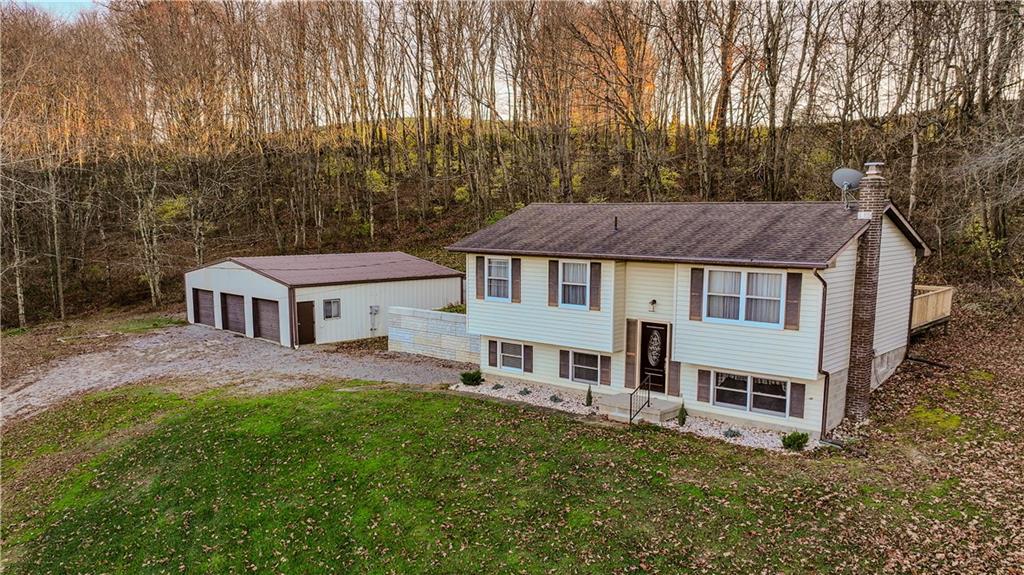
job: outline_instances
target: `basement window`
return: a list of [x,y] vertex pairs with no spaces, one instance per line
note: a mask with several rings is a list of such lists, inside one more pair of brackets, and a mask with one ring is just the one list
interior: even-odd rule
[[591,384],[598,384],[599,380],[599,356],[595,354],[582,353],[573,351],[571,354],[571,380],[577,382]]
[[714,405],[770,415],[786,416],[788,410],[789,382],[762,377],[724,372],[714,372]]
[[340,299],[327,299],[323,301],[323,311],[324,319],[336,319],[341,317],[340,304]]
[[502,369],[517,371],[523,371],[523,348],[522,344],[506,342],[500,342],[499,356],[499,364]]

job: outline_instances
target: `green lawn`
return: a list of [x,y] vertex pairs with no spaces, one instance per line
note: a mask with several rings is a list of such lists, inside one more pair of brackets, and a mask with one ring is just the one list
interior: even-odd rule
[[[394,573],[709,572],[879,571],[887,558],[878,538],[896,537],[902,527],[935,519],[953,527],[991,525],[991,518],[964,501],[956,482],[926,479],[913,486],[886,469],[842,454],[782,455],[765,453],[647,427],[624,428],[581,422],[566,416],[441,393],[398,389],[337,390],[352,383],[258,397],[241,397],[221,391],[186,398],[158,388],[129,388],[87,396],[5,430],[3,447],[4,565],[9,573],[321,573]],[[924,553],[940,551],[944,543],[923,541],[916,546]]]

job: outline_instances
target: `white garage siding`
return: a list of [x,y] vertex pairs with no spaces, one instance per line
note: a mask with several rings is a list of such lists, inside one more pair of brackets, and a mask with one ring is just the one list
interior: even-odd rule
[[229,260],[215,263],[203,268],[185,273],[186,303],[188,321],[195,324],[195,314],[192,288],[209,290],[214,293],[214,308],[215,326],[221,330],[224,325],[222,315],[221,294],[225,293],[243,296],[245,303],[245,333],[249,338],[254,336],[252,302],[253,298],[272,300],[277,301],[280,321],[280,344],[287,346],[291,346],[290,319],[288,304],[288,288]]
[[[388,323],[388,307],[395,306],[428,309],[436,309],[461,301],[462,277],[439,278],[295,288],[295,302],[314,301],[316,343],[327,343],[387,335]],[[341,318],[324,319],[324,300],[340,299]],[[374,317],[370,312],[370,306],[378,306],[378,312]]]

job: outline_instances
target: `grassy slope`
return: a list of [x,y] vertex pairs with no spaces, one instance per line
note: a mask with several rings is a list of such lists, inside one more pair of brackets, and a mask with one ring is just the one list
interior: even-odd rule
[[[652,571],[675,572],[681,569],[801,571],[835,566],[850,570],[879,570],[885,558],[869,544],[871,534],[849,529],[839,517],[855,514],[858,527],[911,520],[916,513],[937,514],[956,522],[991,519],[960,503],[943,485],[909,493],[882,473],[841,457],[799,458],[765,454],[653,429],[604,428],[530,410],[442,394],[400,390],[343,392],[328,388],[255,398],[210,395],[186,400],[149,387],[96,394],[19,426],[5,437],[5,482],[17,484],[18,493],[6,499],[4,535],[11,572],[176,572],[182,565],[192,572],[320,572],[473,572],[624,571],[637,564]],[[61,461],[56,455],[82,452],[84,461]]]

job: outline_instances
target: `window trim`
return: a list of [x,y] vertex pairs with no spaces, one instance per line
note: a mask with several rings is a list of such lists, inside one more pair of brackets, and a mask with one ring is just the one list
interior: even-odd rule
[[[497,367],[499,370],[519,373],[525,373],[524,369],[525,357],[525,344],[521,342],[509,340],[499,340],[497,342]],[[520,360],[520,367],[518,368],[504,366],[503,359],[506,354],[503,353],[503,344],[515,345],[520,346],[519,355],[507,354],[508,355],[512,357],[518,357]]]
[[[577,310],[589,310],[591,285],[590,287],[590,260],[581,260],[563,259],[558,261],[558,308]],[[573,283],[567,284],[575,286],[584,285],[584,304],[578,304],[564,303],[563,300],[564,293],[563,289],[564,281],[564,263],[582,264],[586,267],[585,276],[585,281],[583,284]]]
[[[324,321],[341,319],[341,311],[340,298],[324,298],[321,302],[322,315]],[[337,315],[329,317],[327,316],[328,302],[337,302]]]
[[[777,329],[784,330],[785,322],[785,312],[787,297],[787,274],[785,270],[779,271],[763,269],[752,269],[712,267],[705,269],[702,302],[702,320],[706,322]],[[745,319],[746,315],[747,293],[747,279],[750,273],[774,274],[781,277],[779,304],[779,318],[777,322],[760,322]],[[708,299],[710,295],[709,290],[711,272],[729,272],[740,273],[739,304],[738,320],[708,316]],[[751,296],[755,299],[776,299],[757,296]]]
[[[710,396],[711,406],[749,413],[785,419],[789,418],[790,405],[792,394],[792,381],[771,376],[724,370],[711,370],[711,383]],[[766,379],[775,382],[783,383],[785,387],[785,406],[783,412],[772,411],[753,407],[753,397],[755,393],[753,389],[753,382],[754,378]],[[747,382],[745,390],[746,398],[746,406],[718,402],[716,393],[719,388],[718,381],[718,374],[723,374],[738,377],[745,377]],[[779,397],[758,393],[758,395],[769,397]],[[730,390],[736,392],[740,390]]]
[[[599,385],[601,376],[601,357],[600,353],[595,353],[572,350],[568,350],[570,353],[570,375],[569,380],[575,383],[587,384],[588,385]],[[577,367],[575,359],[577,354],[594,356],[597,360],[597,364],[596,368],[592,368],[585,366],[581,366],[585,369],[594,369],[596,372],[596,378],[592,381],[589,380],[577,379],[576,374],[576,367]]]
[[[494,256],[486,256],[484,259],[484,300],[496,302],[511,302],[512,288],[512,264],[511,257]],[[507,292],[508,296],[504,297],[492,296],[489,292],[489,287],[491,278],[490,269],[490,265],[491,261],[505,261],[507,264],[508,276],[505,278],[493,278],[495,279],[507,282],[508,288]]]

